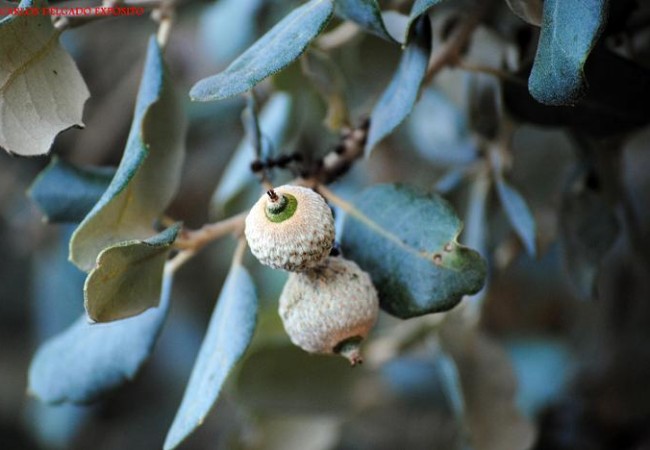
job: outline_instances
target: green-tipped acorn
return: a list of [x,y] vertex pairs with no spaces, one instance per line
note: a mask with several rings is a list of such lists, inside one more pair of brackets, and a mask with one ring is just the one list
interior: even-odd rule
[[272,189],[267,192],[269,199],[265,210],[266,216],[271,222],[279,223],[289,219],[293,216],[297,208],[297,201],[296,197],[290,194],[286,193],[280,196]]
[[311,189],[297,186],[285,185],[269,191],[258,200],[247,216],[245,234],[252,252],[261,263],[274,268],[297,272],[305,271],[320,265],[329,254],[334,240],[334,221],[331,210],[323,198]]

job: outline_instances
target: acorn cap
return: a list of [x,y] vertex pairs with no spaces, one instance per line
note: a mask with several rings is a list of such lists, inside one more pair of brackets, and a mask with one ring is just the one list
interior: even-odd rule
[[290,271],[304,271],[319,265],[329,255],[335,236],[333,214],[322,196],[310,189],[298,186],[286,185],[269,191],[256,202],[246,218],[245,234],[251,251],[262,264],[278,269]]
[[379,308],[377,293],[368,274],[361,270],[355,262],[338,257],[329,257],[324,264],[309,272],[291,274],[280,297],[279,310],[285,329],[294,344],[311,353],[338,354],[345,357],[354,365],[361,363],[362,359],[359,351],[360,343],[368,334],[376,322]]

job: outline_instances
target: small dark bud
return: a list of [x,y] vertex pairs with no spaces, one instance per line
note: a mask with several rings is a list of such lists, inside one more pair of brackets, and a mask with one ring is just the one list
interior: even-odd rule
[[276,161],[276,165],[281,168],[283,168],[287,166],[294,159],[289,155],[281,155]]

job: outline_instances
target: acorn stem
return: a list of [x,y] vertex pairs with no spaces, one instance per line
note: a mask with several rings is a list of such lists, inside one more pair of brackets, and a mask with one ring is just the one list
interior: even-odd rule
[[363,362],[363,358],[360,352],[360,344],[363,339],[359,336],[355,336],[345,340],[341,342],[334,348],[334,352],[347,359],[353,367],[357,365],[361,365]]
[[272,222],[279,223],[291,218],[295,213],[297,206],[297,200],[293,195],[285,193],[277,193],[273,190],[269,190],[267,194],[270,200],[267,201],[265,208],[266,217]]
[[267,206],[267,211],[272,214],[276,215],[281,213],[286,209],[288,205],[288,201],[286,196],[282,195],[283,196],[278,196],[273,192],[275,196],[275,200],[271,199],[271,202]]

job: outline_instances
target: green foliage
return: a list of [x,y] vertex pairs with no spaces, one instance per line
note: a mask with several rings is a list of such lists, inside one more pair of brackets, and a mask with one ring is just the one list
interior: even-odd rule
[[168,312],[172,285],[172,277],[168,276],[163,284],[159,306],[138,316],[109,324],[91,324],[85,315],[80,318],[65,331],[45,342],[39,349],[33,359],[29,370],[28,391],[42,400],[49,403],[71,402],[76,403],[87,403],[93,401],[127,381],[133,379],[152,351]]
[[413,32],[414,36],[405,49],[398,68],[390,84],[384,92],[371,113],[371,123],[365,151],[366,155],[370,155],[375,146],[384,138],[390,134],[410,113],[416,102],[422,82],[426,74],[431,47],[431,32],[429,19],[425,17],[420,19]]
[[444,200],[435,194],[426,195],[404,186],[386,185],[377,185],[366,190],[355,199],[353,209],[347,213],[343,229],[341,244],[345,255],[355,261],[370,274],[379,293],[381,308],[402,319],[451,309],[466,295],[478,292],[484,284],[486,275],[486,264],[479,254],[457,243],[457,239],[463,224]]
[[303,53],[309,44],[323,29],[327,24],[333,12],[334,6],[333,0],[313,0],[296,9],[275,26],[239,57],[223,72],[200,81],[191,89],[190,96],[195,101],[210,101],[219,100],[239,94],[251,89],[262,80],[286,67]]
[[165,263],[180,229],[179,223],[155,236],[143,241],[131,241],[123,242],[104,249],[97,258],[97,265],[89,274],[84,287],[85,301],[85,308],[89,318],[97,322],[108,322],[127,318],[141,313],[150,308],[158,306]]
[[36,179],[27,193],[39,207],[47,221],[53,223],[80,223],[90,211],[108,187],[115,173],[115,169],[107,167],[79,167],[55,157]]
[[510,222],[522,241],[526,250],[530,256],[534,257],[536,253],[536,226],[534,218],[523,196],[501,176],[497,176],[496,181],[496,187],[499,198],[506,214]]
[[[211,205],[216,212],[223,212],[227,203],[243,191],[248,186],[256,179],[250,171],[251,163],[256,157],[256,147],[249,136],[245,136],[240,143],[226,166],[211,200]],[[265,153],[270,152],[271,145],[278,149],[283,140],[288,127],[288,121],[293,104],[292,98],[284,92],[278,92],[273,95],[264,106],[256,122],[259,128],[261,141]]]
[[70,241],[70,259],[82,270],[89,271],[95,266],[97,257],[105,248],[125,241],[146,239],[153,234],[152,228],[154,223],[168,206],[176,192],[180,181],[180,173],[184,155],[184,119],[165,68],[160,49],[154,38],[151,38],[131,130],[122,160],[110,185],[99,201],[78,227]]
[[570,1],[562,0],[546,0],[544,4],[542,28],[539,45],[529,80],[529,89],[533,97],[540,102],[549,105],[572,105],[583,95],[587,85],[584,75],[584,66],[588,56],[605,26],[608,4],[607,0]]
[[[0,146],[9,152],[25,156],[33,156],[48,153],[56,134],[73,126],[83,126],[82,117],[83,106],[90,95],[87,87],[72,58],[59,44],[60,32],[53,27],[50,17],[46,15],[8,15],[0,20],[0,111]],[[22,0],[19,8],[40,8],[46,3],[39,0]]]
[[232,268],[224,284],[196,361],[181,404],[164,444],[165,449],[174,449],[202,423],[215,402],[229,373],[244,354],[252,339],[256,323],[258,302],[253,281],[244,267],[236,263]]

